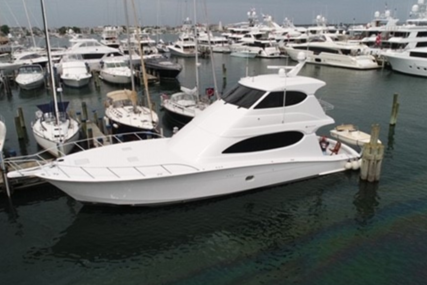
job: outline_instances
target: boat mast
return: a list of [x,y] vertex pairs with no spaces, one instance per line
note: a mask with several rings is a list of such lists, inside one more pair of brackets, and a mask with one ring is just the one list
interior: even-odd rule
[[215,64],[212,46],[211,37],[210,38],[211,34],[209,27],[209,20],[207,12],[206,0],[204,2],[205,13],[206,21],[207,22],[206,27],[208,39],[209,49],[211,60],[212,71],[214,83],[214,92],[217,99],[218,101],[220,98],[218,91],[216,76],[215,68]]
[[[143,50],[142,50],[140,38],[139,33],[139,27],[138,27],[136,35],[139,49],[140,57],[141,67],[143,78],[143,82],[144,84],[147,101],[148,107],[150,111],[150,116],[152,123],[153,121],[153,116],[151,100],[149,92],[147,76],[145,66],[143,55]],[[134,1],[132,0],[132,5],[134,16],[134,18],[135,24],[137,20],[136,9]]]
[[127,2],[128,1],[124,0],[125,15],[126,21],[127,40],[128,46],[128,50],[129,58],[131,73],[131,81],[132,91],[135,91],[134,71],[133,63],[132,58],[132,53],[133,49],[131,47],[130,37],[129,28],[129,20],[128,13]]
[[200,100],[199,83],[199,75],[198,66],[199,68],[198,59],[198,48],[197,29],[197,18],[196,14],[197,14],[196,4],[196,0],[193,0],[194,17],[194,32],[195,50],[195,58],[196,76],[196,90],[198,99]]
[[22,0],[23,2],[25,12],[28,22],[30,33],[30,34],[32,38],[33,43],[33,47],[36,48],[36,44],[34,36],[32,29],[31,23],[28,13],[25,0]]
[[46,47],[48,59],[49,70],[52,87],[54,104],[56,121],[56,124],[59,125],[59,112],[57,102],[56,86],[55,82],[55,78],[53,70],[53,63],[50,50],[50,41],[49,36],[48,27],[45,10],[44,0],[40,0],[41,4],[43,20],[44,27],[45,33]]

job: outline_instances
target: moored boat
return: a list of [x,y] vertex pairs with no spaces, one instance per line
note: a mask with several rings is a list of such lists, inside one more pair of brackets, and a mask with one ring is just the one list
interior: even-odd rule
[[240,192],[256,188],[344,171],[349,160],[359,160],[359,154],[349,146],[328,138],[329,148],[322,151],[316,131],[321,127],[334,123],[333,119],[326,114],[314,93],[326,83],[316,79],[296,75],[303,66],[303,62],[290,69],[282,68],[276,73],[243,78],[219,100],[215,102],[197,116],[172,137],[115,144],[67,155],[51,163],[26,171],[20,170],[8,173],[9,177],[17,177],[25,175],[35,175],[51,183],[75,199],[82,202],[124,205],[152,205],[177,203]]

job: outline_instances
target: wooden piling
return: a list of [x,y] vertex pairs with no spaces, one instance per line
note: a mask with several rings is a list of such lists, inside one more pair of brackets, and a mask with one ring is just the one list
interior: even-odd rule
[[223,79],[225,82],[227,74],[227,70],[224,63],[222,65],[222,69]]
[[98,118],[98,124],[97,122],[98,128],[99,128],[101,133],[104,133],[104,119],[102,118]]
[[88,128],[87,131],[87,138],[88,146],[87,144],[88,149],[93,147],[93,132],[92,128]]
[[82,109],[82,119],[87,120],[89,119],[88,114],[88,112],[86,102],[82,101],[81,105]]
[[86,119],[82,119],[81,122],[81,126],[82,134],[84,138],[87,138],[87,126]]
[[99,72],[93,71],[92,72],[92,76],[95,88],[98,89],[100,88],[100,84],[99,79],[100,79],[98,73]]
[[25,138],[25,134],[24,130],[21,125],[21,120],[19,116],[15,117],[15,126],[17,133],[19,141],[20,140]]
[[397,122],[397,118],[399,106],[398,99],[398,94],[394,94],[393,101],[392,110],[391,114],[390,125],[395,126]]
[[25,123],[25,121],[22,107],[19,107],[18,110],[18,115],[20,122],[20,124],[21,128],[25,129],[26,128]]
[[76,116],[79,123],[80,122],[81,124],[82,120],[81,112],[76,112]]
[[379,181],[381,171],[382,161],[384,153],[384,146],[380,143],[378,143],[379,133],[380,128],[378,124],[372,125],[371,133],[371,137],[370,142],[365,144],[363,148],[362,157],[362,163],[361,167],[360,176],[361,180],[367,180],[368,182],[372,182]]
[[97,111],[95,110],[91,111],[93,112],[93,122],[94,124],[98,124],[98,118]]

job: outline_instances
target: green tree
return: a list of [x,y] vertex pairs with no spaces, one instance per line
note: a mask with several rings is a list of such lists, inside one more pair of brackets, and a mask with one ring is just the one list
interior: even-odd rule
[[63,27],[65,26],[61,27],[58,29],[58,31],[60,35],[64,35],[66,33],[67,29],[67,27]]
[[8,35],[10,32],[9,26],[7,25],[3,25],[0,27],[0,31],[5,35]]
[[72,30],[76,33],[81,33],[81,29],[78,27],[74,27],[76,26],[72,27]]

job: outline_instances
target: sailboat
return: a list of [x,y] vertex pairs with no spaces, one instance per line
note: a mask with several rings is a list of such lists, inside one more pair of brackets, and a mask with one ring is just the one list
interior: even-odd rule
[[[196,86],[192,89],[181,87],[181,91],[173,94],[170,97],[166,95],[162,95],[161,102],[161,106],[166,110],[166,114],[171,122],[180,127],[191,121],[196,116],[210,105],[209,97],[213,95],[214,89],[207,89],[207,98],[201,98],[199,90],[198,54],[196,51],[195,56],[196,80]],[[193,0],[194,10],[194,34],[197,35],[196,4],[196,0]],[[195,40],[196,50],[198,49],[198,44]]]
[[[145,68],[143,60],[141,56],[141,68],[143,71],[143,78],[147,96],[148,107],[142,106],[137,104],[137,94],[135,90],[134,76],[131,77],[132,90],[119,90],[107,93],[107,97],[105,115],[109,122],[114,128],[114,132],[118,133],[137,132],[144,131],[155,132],[158,125],[158,115],[152,109],[148,89],[148,83],[146,79]],[[124,1],[125,9],[125,13],[127,24],[127,35],[129,48],[131,48],[129,30],[129,24],[126,0]],[[140,42],[139,36],[139,29],[137,29],[136,34],[137,42]],[[129,56],[130,62],[132,62],[132,52],[130,49]],[[139,46],[139,54],[143,54],[140,44]],[[134,73],[132,63],[130,66],[132,75]]]
[[46,104],[36,106],[40,109],[36,113],[36,120],[32,123],[32,128],[35,139],[38,144],[49,152],[53,156],[58,157],[70,153],[75,144],[71,144],[79,138],[80,125],[78,121],[68,116],[66,110],[69,102],[57,102],[57,93],[53,69],[53,64],[50,49],[50,43],[46,16],[44,4],[44,0],[40,0],[41,4],[46,41],[46,45],[49,63],[49,71],[52,84],[53,101]]

